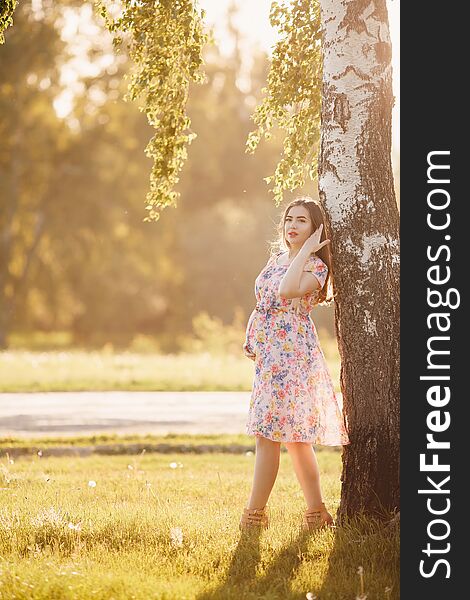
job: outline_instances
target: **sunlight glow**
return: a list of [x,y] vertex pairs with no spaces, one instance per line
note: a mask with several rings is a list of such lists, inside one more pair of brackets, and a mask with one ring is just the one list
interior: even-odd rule
[[[240,41],[241,51],[249,52],[250,48],[257,47],[269,53],[276,40],[276,30],[270,26],[269,19],[270,8],[272,0],[224,0],[199,0],[200,7],[206,11],[206,21],[208,25],[214,27],[214,37],[220,48],[222,53],[229,54],[233,49],[233,43],[228,35],[227,26],[227,10],[231,3],[237,6],[237,13],[234,17],[234,22],[244,36]],[[392,116],[393,121],[392,134],[393,154],[399,154],[400,145],[399,126],[400,87],[399,85],[400,69],[400,0],[387,0],[387,4],[392,45],[393,91],[395,98],[395,103]]]
[[[69,44],[72,57],[62,68],[61,80],[64,90],[55,100],[54,106],[59,117],[65,118],[72,111],[74,95],[81,92],[80,78],[88,76],[96,76],[111,65],[114,59],[110,35],[103,36],[98,28],[92,22],[92,4],[85,3],[79,9],[66,7],[64,21],[61,33],[61,38]],[[251,63],[250,57],[255,49],[264,51],[270,54],[276,39],[276,30],[272,28],[269,22],[270,0],[199,0],[200,7],[206,11],[206,22],[213,30],[215,40],[223,54],[228,55],[233,51],[233,38],[228,34],[227,23],[227,11],[232,4],[236,9],[233,18],[235,26],[240,30],[239,46],[247,68]],[[393,88],[395,99],[395,105],[393,109],[393,118],[392,137],[394,164],[398,159],[400,143],[399,132],[399,117],[400,95],[399,79],[400,73],[400,0],[387,0],[392,45]],[[94,58],[93,62],[88,60],[87,53],[97,46],[101,49],[101,56]],[[42,9],[42,0],[33,0],[38,12]],[[240,87],[244,86],[243,76],[240,80]]]

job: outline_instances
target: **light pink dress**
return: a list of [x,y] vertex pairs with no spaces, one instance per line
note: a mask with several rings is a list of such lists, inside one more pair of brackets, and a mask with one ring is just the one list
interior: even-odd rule
[[[284,299],[279,296],[278,287],[287,267],[278,263],[278,259],[284,253],[280,252],[271,257],[256,279],[255,284],[256,306],[249,318],[246,330],[246,339],[243,348],[246,355],[255,360],[255,371],[246,430],[247,434],[261,436],[280,442],[305,442],[322,445],[337,446],[349,443],[346,427],[334,390],[333,385],[323,353],[320,347],[315,326],[309,313],[317,301],[318,292],[308,293],[301,298],[297,313],[292,305],[292,299]],[[303,270],[312,272],[323,287],[329,268],[319,257],[311,254]]]

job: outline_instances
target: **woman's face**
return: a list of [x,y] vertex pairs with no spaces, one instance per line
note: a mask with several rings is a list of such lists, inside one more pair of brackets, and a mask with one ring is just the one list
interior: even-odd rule
[[313,226],[308,209],[301,205],[297,205],[290,208],[285,218],[284,227],[284,237],[291,247],[301,247],[306,240],[313,232]]

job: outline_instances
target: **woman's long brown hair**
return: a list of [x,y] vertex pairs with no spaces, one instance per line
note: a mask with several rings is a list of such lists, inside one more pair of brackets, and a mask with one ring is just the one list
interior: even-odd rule
[[[290,248],[290,242],[285,238],[284,231],[284,227],[286,218],[290,209],[295,206],[303,206],[308,210],[313,226],[312,233],[323,223],[323,227],[320,241],[327,239],[326,234],[326,222],[323,210],[319,202],[313,198],[306,196],[301,196],[290,202],[285,209],[281,219],[278,225],[278,237],[272,245],[271,252],[273,254],[278,251],[288,251]],[[318,295],[318,304],[323,305],[329,305],[332,301],[334,297],[334,293],[332,271],[332,257],[329,244],[326,244],[315,253],[328,267],[328,274],[324,285]]]

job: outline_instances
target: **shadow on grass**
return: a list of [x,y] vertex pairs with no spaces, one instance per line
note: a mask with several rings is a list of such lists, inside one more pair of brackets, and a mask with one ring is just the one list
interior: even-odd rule
[[290,584],[302,559],[302,554],[306,551],[310,533],[302,531],[271,560],[263,575],[257,574],[257,566],[261,562],[260,543],[261,532],[254,530],[243,532],[235,550],[224,580],[218,588],[209,592],[204,592],[197,596],[197,600],[238,600],[242,598],[248,600],[298,600],[305,599],[307,591],[301,593],[292,591]]
[[389,527],[384,521],[372,520],[362,516],[343,523],[335,529],[335,535],[333,545],[328,560],[328,569],[320,589],[313,591],[318,600],[344,600],[372,598],[379,600],[398,600],[400,592],[399,571],[399,527],[395,525]]
[[[292,582],[301,563],[305,566],[305,555],[310,537],[317,534],[301,531],[266,565],[261,564],[260,531],[243,532],[234,552],[223,582],[215,589],[196,596],[197,600],[291,600],[304,600],[309,597],[319,600],[350,600],[356,598],[373,598],[379,600],[397,600],[399,596],[399,527],[390,527],[365,519],[358,519],[334,529],[334,539],[330,548],[328,559],[328,569],[320,586],[310,586],[301,592],[292,590]],[[309,569],[315,569],[316,560],[313,558],[309,560]],[[262,574],[258,571],[258,564],[261,568]]]

